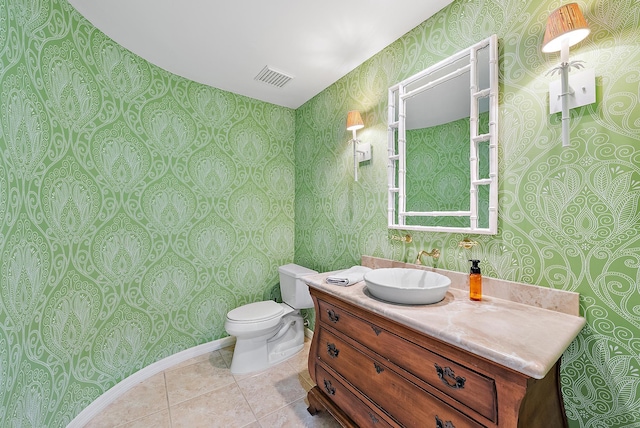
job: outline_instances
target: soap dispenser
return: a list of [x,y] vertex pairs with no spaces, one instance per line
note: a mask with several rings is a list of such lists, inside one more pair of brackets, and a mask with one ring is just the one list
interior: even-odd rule
[[476,301],[482,301],[482,279],[480,265],[479,267],[480,260],[472,259],[474,260],[469,260],[472,264],[470,271],[469,280],[469,295],[471,300]]

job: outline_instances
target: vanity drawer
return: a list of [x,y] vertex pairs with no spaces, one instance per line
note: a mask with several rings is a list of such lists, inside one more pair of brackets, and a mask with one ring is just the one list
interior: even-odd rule
[[320,366],[316,364],[316,378],[318,383],[318,387],[338,405],[342,410],[346,412],[349,416],[358,426],[363,427],[373,426],[382,428],[395,426],[388,423],[378,414],[352,393],[339,381]]
[[452,426],[456,428],[477,428],[482,426],[473,420],[401,376],[393,370],[391,366],[384,363],[383,358],[379,361],[361,352],[324,328],[320,328],[318,346],[318,356],[322,362],[329,366],[360,391],[366,391],[367,397],[389,413],[402,425],[408,427],[443,427]]
[[339,307],[319,299],[320,321],[352,338],[383,357],[456,400],[467,406],[493,422],[497,421],[496,389],[494,380],[480,374],[404,339],[392,333],[358,317]]

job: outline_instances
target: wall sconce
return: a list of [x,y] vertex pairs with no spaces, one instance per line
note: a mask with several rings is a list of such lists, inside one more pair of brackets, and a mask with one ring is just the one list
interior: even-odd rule
[[352,132],[353,139],[349,141],[353,143],[354,171],[354,180],[358,182],[358,164],[361,162],[366,161],[371,159],[371,143],[362,143],[357,139],[356,130],[364,128],[364,125],[360,113],[357,111],[349,111],[347,117],[347,130],[353,131]]
[[[550,108],[550,115],[562,110],[562,144],[565,148],[570,145],[569,126],[570,115],[568,110],[595,102],[595,72],[591,69],[573,76],[569,81],[569,72],[572,68],[579,69],[584,68],[583,61],[575,61],[569,62],[569,47],[583,40],[591,32],[577,3],[570,3],[559,8],[552,12],[548,18],[541,52],[547,53],[561,51],[561,64],[546,74],[553,74],[557,71],[561,75],[560,88],[557,82],[551,82],[549,94]],[[572,88],[578,88],[577,92]],[[561,105],[557,106],[560,100]]]

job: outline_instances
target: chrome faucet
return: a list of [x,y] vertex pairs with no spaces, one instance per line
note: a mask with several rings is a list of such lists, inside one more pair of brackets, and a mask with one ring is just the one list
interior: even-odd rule
[[432,249],[430,253],[424,250],[421,250],[418,254],[416,260],[414,264],[421,265],[423,264],[421,258],[425,255],[431,257],[435,260],[437,261],[437,260],[440,256],[440,251],[437,249]]

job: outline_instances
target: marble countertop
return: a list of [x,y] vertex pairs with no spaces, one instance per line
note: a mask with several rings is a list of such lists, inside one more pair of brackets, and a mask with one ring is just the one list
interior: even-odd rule
[[327,284],[325,280],[332,272],[308,276],[304,278],[308,285],[424,333],[482,357],[537,379],[543,378],[579,333],[585,323],[585,318],[489,296],[484,296],[481,302],[469,301],[468,291],[451,285],[443,301],[430,305],[403,305],[384,302],[372,296],[363,281],[347,287]]

